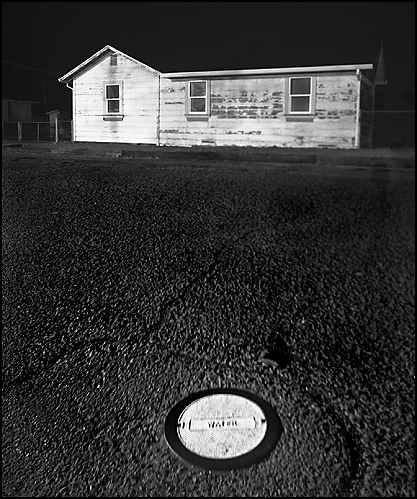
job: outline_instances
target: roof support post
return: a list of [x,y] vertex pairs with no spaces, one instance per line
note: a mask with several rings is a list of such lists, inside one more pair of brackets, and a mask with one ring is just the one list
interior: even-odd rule
[[158,95],[157,100],[158,98],[157,105],[157,114],[156,133],[156,145],[160,147],[160,130],[161,110],[161,77],[162,76],[158,75]]
[[360,147],[360,128],[361,124],[360,117],[361,110],[360,106],[361,88],[361,70],[357,68],[356,72],[358,84],[357,96],[356,109],[356,116],[355,137],[355,149],[359,149]]
[[56,115],[55,120],[55,141],[57,144],[58,140],[58,118]]

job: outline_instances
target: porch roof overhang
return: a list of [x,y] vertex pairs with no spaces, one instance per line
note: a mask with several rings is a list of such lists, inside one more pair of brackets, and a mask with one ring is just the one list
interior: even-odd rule
[[339,65],[317,66],[295,67],[256,69],[234,70],[206,71],[161,73],[161,77],[172,78],[188,78],[211,77],[227,77],[250,76],[277,75],[299,73],[337,72],[344,71],[351,71],[373,69],[373,64],[350,64],[348,65]]

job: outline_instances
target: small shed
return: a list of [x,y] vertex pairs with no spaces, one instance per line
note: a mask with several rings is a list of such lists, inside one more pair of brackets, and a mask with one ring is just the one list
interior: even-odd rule
[[47,112],[48,121],[52,124],[55,123],[56,118],[59,121],[70,121],[71,119],[71,113],[55,109],[55,110]]
[[32,106],[40,103],[35,101],[18,100],[6,99],[2,99],[2,122],[7,122],[32,121]]
[[386,83],[382,41],[373,38],[332,42],[294,43],[288,46],[269,47],[267,51],[257,47],[243,53],[223,52],[213,59],[188,56],[182,60],[170,54],[149,57],[156,69],[108,45],[58,80],[73,89],[73,136],[75,141],[142,143],[177,146],[213,145],[228,146],[345,148],[372,147],[375,86]]
[[65,111],[61,111],[56,109],[46,113],[49,124],[49,132],[50,138],[56,138],[58,133],[61,138],[65,138],[71,137],[71,126],[64,127],[62,122],[67,122],[68,125],[70,125],[71,117],[71,113]]

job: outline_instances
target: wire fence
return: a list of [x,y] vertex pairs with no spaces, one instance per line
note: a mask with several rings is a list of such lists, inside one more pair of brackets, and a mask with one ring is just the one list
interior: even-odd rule
[[[415,148],[415,111],[369,111],[373,116],[373,148]],[[56,142],[67,141],[72,141],[72,121],[58,121],[52,122],[47,121],[43,122],[2,122],[2,141],[8,141],[31,142],[42,141],[52,141]]]
[[72,121],[59,121],[51,122],[47,121],[43,122],[26,122],[21,121],[17,122],[2,122],[2,141],[15,141],[24,142],[49,141],[53,142],[68,141],[72,141]]

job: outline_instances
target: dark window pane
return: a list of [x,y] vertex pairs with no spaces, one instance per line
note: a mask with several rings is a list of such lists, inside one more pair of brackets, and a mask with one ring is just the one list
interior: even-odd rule
[[291,88],[290,93],[293,94],[310,94],[310,78],[298,78],[296,79],[291,79]]
[[116,98],[116,99],[119,98],[119,86],[117,85],[109,85],[107,86],[106,87],[106,97],[107,99]]
[[291,111],[294,112],[307,112],[309,111],[309,107],[310,99],[309,97],[292,97],[291,100]]
[[206,82],[191,82],[190,85],[190,96],[205,96],[206,94]]
[[119,100],[111,100],[109,101],[108,102],[108,112],[111,113],[118,113],[119,111]]
[[205,99],[203,98],[192,98],[191,101],[191,112],[205,112]]
[[113,66],[117,65],[117,54],[112,54],[114,55],[111,55],[110,65]]

